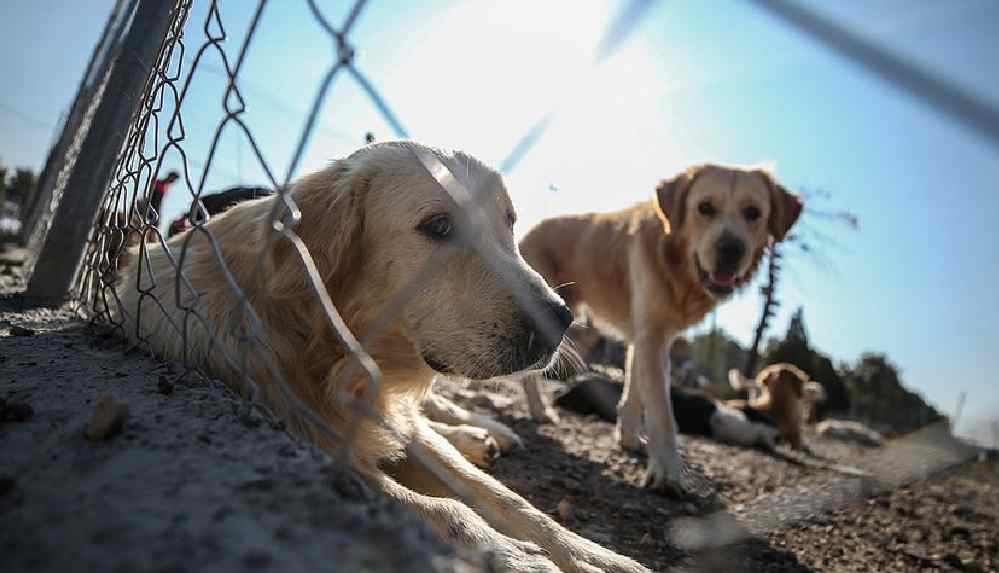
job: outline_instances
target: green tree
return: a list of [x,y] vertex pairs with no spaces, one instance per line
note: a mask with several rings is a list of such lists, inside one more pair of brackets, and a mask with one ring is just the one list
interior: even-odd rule
[[728,383],[728,370],[733,369],[742,369],[746,359],[746,351],[739,343],[720,328],[714,328],[707,332],[696,336],[690,340],[691,350],[691,357],[701,374],[709,380],[712,393],[721,398],[734,397],[734,391]]
[[28,200],[34,193],[37,186],[37,178],[33,170],[26,168],[17,168],[13,177],[8,181],[7,188],[8,198],[22,205],[27,204]]
[[918,394],[907,389],[902,381],[899,370],[884,354],[868,353],[862,356],[853,368],[844,369],[843,376],[852,398],[851,416],[887,433],[902,434],[907,433],[944,418],[934,407],[930,405]]
[[0,162],[0,208],[2,208],[5,202],[7,193],[7,168],[3,166],[2,162]]

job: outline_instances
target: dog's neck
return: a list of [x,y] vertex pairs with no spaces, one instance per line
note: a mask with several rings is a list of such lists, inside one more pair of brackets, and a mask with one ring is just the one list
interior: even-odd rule
[[692,259],[688,241],[678,232],[659,233],[655,259],[661,274],[671,276],[672,280],[663,281],[666,294],[673,299],[672,308],[682,311],[682,316],[673,317],[679,322],[678,326],[681,330],[701,321],[719,301],[706,290],[698,276]]

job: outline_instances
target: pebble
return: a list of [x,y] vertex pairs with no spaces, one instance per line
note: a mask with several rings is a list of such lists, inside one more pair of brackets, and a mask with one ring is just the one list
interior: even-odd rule
[[112,396],[106,394],[99,397],[85,432],[86,437],[93,441],[106,440],[121,432],[128,417],[129,411],[127,403],[118,401]]
[[174,389],[174,384],[169,381],[164,375],[160,375],[158,379],[157,388],[158,392],[163,395],[169,395],[173,393]]
[[12,325],[10,328],[10,334],[13,336],[20,336],[25,337],[30,336],[34,336],[37,332],[33,329],[23,327],[16,325]]
[[566,522],[571,521],[574,513],[574,508],[567,498],[563,498],[557,505],[558,514],[562,522]]
[[28,403],[8,401],[0,399],[0,422],[28,422],[32,417],[35,411]]

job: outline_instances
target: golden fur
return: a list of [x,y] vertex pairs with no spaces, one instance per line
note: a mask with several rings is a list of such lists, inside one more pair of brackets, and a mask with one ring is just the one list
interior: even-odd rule
[[[756,167],[728,167],[708,164],[696,166],[660,183],[651,199],[617,212],[564,216],[543,221],[523,238],[520,247],[524,257],[564,298],[574,310],[584,305],[599,323],[614,329],[631,342],[626,367],[625,393],[619,406],[617,433],[623,448],[648,451],[647,485],[684,494],[674,421],[669,398],[668,348],[672,339],[686,328],[699,322],[721,299],[749,282],[771,240],[782,241],[803,208],[800,199],[778,183],[768,170]],[[538,385],[540,377],[532,374],[524,380],[532,415],[541,420],[552,418],[550,408],[543,402]],[[648,442],[646,447],[642,435],[643,419]]]
[[809,382],[808,375],[795,366],[787,363],[769,365],[758,373],[755,382],[760,391],[758,395],[747,400],[730,400],[723,402],[728,406],[736,408],[748,407],[769,415],[777,427],[779,437],[796,449],[803,449],[802,432],[803,420],[806,404],[805,387]]
[[[169,240],[170,253],[151,243],[124,270],[118,293],[121,317],[130,337],[145,340],[160,356],[196,364],[242,391],[252,379],[266,403],[298,433],[333,453],[340,445],[296,413],[271,374],[276,371],[288,382],[296,399],[306,404],[341,436],[352,435],[351,462],[376,489],[424,517],[439,535],[450,542],[489,549],[494,570],[538,572],[641,572],[647,569],[569,531],[470,463],[432,428],[418,410],[438,369],[476,380],[507,374],[548,361],[555,347],[536,343],[532,320],[515,303],[510,290],[519,288],[555,310],[565,305],[520,258],[512,233],[513,211],[500,175],[466,154],[433,150],[408,141],[371,145],[297,182],[289,193],[302,214],[296,231],[314,259],[320,279],[346,323],[381,369],[381,389],[373,396],[362,369],[333,332],[296,251],[270,222],[282,199],[273,196],[239,204],[207,224],[212,237],[195,229]],[[460,230],[467,217],[417,160],[417,153],[431,154],[473,193],[486,224]],[[415,283],[414,297],[380,327],[380,318],[395,295]],[[385,425],[361,418],[347,405],[351,398],[368,398]],[[440,215],[454,222],[454,241],[427,226]],[[241,294],[260,322],[256,324],[244,311]],[[497,265],[514,284],[501,280]]]

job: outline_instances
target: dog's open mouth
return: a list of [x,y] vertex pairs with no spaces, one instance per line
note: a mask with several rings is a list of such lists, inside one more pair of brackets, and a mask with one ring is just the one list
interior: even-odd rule
[[716,296],[727,296],[733,293],[737,285],[739,277],[734,273],[729,273],[716,271],[709,273],[702,265],[698,257],[695,257],[695,262],[698,274],[702,284],[707,291]]

